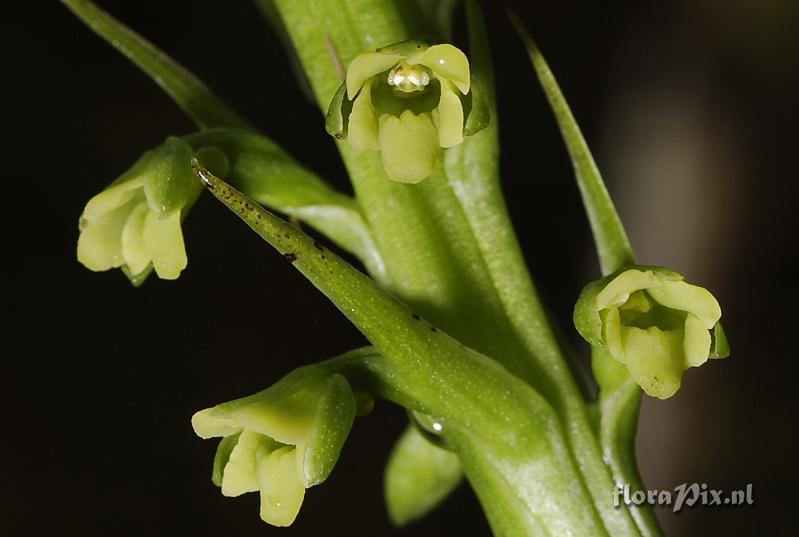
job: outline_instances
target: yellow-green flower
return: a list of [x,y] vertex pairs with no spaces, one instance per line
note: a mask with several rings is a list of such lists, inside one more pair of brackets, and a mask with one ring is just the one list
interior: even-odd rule
[[220,486],[224,496],[237,496],[249,492],[260,491],[260,517],[274,526],[288,526],[293,522],[303,501],[305,489],[324,481],[332,470],[351,428],[356,411],[356,400],[347,380],[339,374],[323,377],[308,375],[302,370],[297,370],[267,390],[198,412],[192,418],[192,425],[197,435],[203,438],[222,437],[214,463],[213,482]]
[[124,174],[103,191],[89,200],[81,216],[79,225],[80,233],[77,250],[78,261],[95,272],[120,267],[135,285],[141,283],[153,268],[162,279],[176,279],[188,263],[180,224],[188,209],[203,190],[190,168],[194,151],[187,143],[177,137],[170,137],[159,147],[146,153]]
[[713,295],[704,288],[684,282],[680,274],[658,267],[636,267],[626,269],[587,286],[576,305],[574,319],[579,332],[588,342],[605,350],[616,360],[626,365],[631,376],[648,395],[664,399],[670,397],[680,388],[683,371],[688,368],[700,366],[710,358],[724,358],[730,353],[720,323],[721,309]]
[[448,148],[462,143],[464,135],[474,134],[486,126],[488,121],[488,107],[473,91],[468,60],[462,51],[449,44],[428,45],[417,41],[406,41],[357,56],[349,66],[345,80],[331,103],[327,117],[327,129],[330,134],[349,141],[353,148],[360,150],[380,150],[385,171],[389,178],[403,183],[417,183],[429,176],[437,159],[439,147]]

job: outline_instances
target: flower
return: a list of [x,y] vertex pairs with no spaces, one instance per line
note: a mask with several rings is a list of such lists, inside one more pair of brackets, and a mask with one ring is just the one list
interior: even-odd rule
[[328,132],[338,138],[347,139],[352,147],[358,150],[380,150],[384,169],[390,179],[405,183],[418,183],[430,175],[437,159],[439,147],[447,148],[462,144],[464,135],[471,135],[483,129],[488,123],[488,108],[485,100],[474,91],[468,60],[462,51],[450,44],[429,45],[416,41],[406,41],[358,55],[349,66],[345,80],[330,105],[326,122]]
[[585,287],[575,307],[574,322],[581,335],[591,344],[605,350],[616,360],[626,365],[631,376],[648,395],[664,399],[671,397],[680,387],[682,374],[687,368],[700,366],[710,358],[722,358],[730,354],[726,338],[719,322],[721,311],[719,304],[710,292],[703,288],[684,282],[682,276],[670,270],[658,267],[636,267],[625,269]]
[[351,428],[357,409],[356,398],[347,380],[340,374],[324,377],[299,369],[273,386],[259,393],[197,412],[192,418],[192,425],[197,435],[203,438],[222,437],[214,462],[213,482],[222,488],[223,495],[233,497],[249,492],[260,491],[260,516],[264,521],[276,526],[287,526],[293,523],[304,498],[305,489],[324,481],[332,471]]
[[[103,191],[88,201],[80,218],[77,257],[82,264],[95,272],[120,267],[135,285],[140,284],[152,270],[162,279],[176,279],[187,264],[187,260],[180,222],[203,189],[191,170],[191,159],[195,154],[191,147],[180,138],[170,137],[161,146],[146,153],[126,172]],[[212,148],[203,148],[196,154],[216,163],[216,169],[225,173],[227,165],[221,152]]]

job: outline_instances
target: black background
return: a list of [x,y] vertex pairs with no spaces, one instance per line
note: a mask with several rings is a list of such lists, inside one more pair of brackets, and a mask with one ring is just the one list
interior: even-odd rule
[[[176,283],[151,279],[135,290],[118,271],[92,274],[74,260],[78,217],[85,202],[147,150],[171,134],[189,133],[193,126],[156,86],[56,2],[27,2],[30,12],[5,16],[4,145],[5,292],[6,322],[4,456],[0,533],[7,535],[490,535],[477,502],[465,485],[433,515],[403,531],[387,524],[381,494],[382,466],[406,419],[399,409],[380,402],[371,416],[358,420],[335,472],[325,484],[310,490],[294,527],[274,529],[258,520],[257,495],[224,499],[208,480],[214,445],[194,437],[188,419],[199,408],[262,389],[298,365],[337,354],[362,343],[360,335],[302,277],[222,207],[205,196],[184,226],[190,266]],[[688,372],[679,395],[666,402],[645,401],[639,446],[643,474],[650,488],[671,488],[687,480],[730,490],[753,482],[755,505],[744,508],[695,508],[676,514],[657,510],[669,535],[789,535],[795,526],[792,502],[797,485],[796,434],[796,169],[799,73],[799,5],[791,0],[678,2],[510,2],[541,44],[605,173],[643,262],[670,265],[713,290],[721,302],[733,350],[732,358]],[[179,60],[303,163],[346,191],[346,177],[315,107],[299,93],[280,45],[250,2],[140,1],[99,3]],[[566,154],[522,48],[497,1],[487,13],[498,74],[503,176],[512,216],[532,270],[556,318],[568,329],[569,311],[581,286],[596,275],[587,228]]]

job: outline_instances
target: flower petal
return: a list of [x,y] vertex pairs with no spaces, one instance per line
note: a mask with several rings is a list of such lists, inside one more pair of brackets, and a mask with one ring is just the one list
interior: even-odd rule
[[704,288],[689,284],[683,281],[665,281],[659,286],[648,289],[650,296],[663,306],[673,309],[689,312],[696,316],[708,330],[712,329],[721,316],[721,308],[714,296]]
[[696,367],[701,365],[707,361],[709,357],[712,343],[711,333],[695,315],[689,313],[686,318],[685,327],[684,342],[683,342],[687,365],[691,367]]
[[136,194],[136,190],[143,187],[145,179],[144,172],[155,152],[151,150],[143,154],[127,171],[104,190],[89,200],[81,216],[81,224],[95,222],[106,214],[129,202]]
[[164,218],[160,218],[158,214],[150,211],[146,215],[142,233],[146,247],[152,258],[153,266],[159,278],[170,280],[178,278],[181,272],[187,265],[187,260],[181,226],[181,211],[176,211]]
[[243,430],[240,435],[237,443],[230,453],[228,461],[224,468],[221,487],[223,496],[235,497],[248,492],[258,491],[260,487],[258,469],[258,461],[269,456],[275,450],[281,446],[266,436],[251,431]]
[[449,44],[439,44],[431,47],[418,54],[413,55],[407,58],[407,63],[412,64],[421,64],[450,81],[464,94],[468,94],[470,87],[470,72],[468,59],[461,50]]
[[618,308],[609,308],[604,316],[603,331],[603,336],[606,348],[613,358],[622,363],[626,363],[626,360],[622,343],[622,328],[620,318],[620,314]]
[[378,126],[378,122],[373,104],[371,94],[372,82],[371,80],[366,83],[353,104],[348,126],[348,140],[352,147],[358,150],[369,149],[379,149]]
[[121,235],[122,255],[129,270],[132,275],[138,275],[147,268],[151,261],[151,257],[145,243],[143,234],[145,218],[149,210],[147,201],[142,201],[137,205],[128,218]]
[[284,447],[274,451],[266,457],[258,461],[258,479],[260,491],[260,517],[266,522],[273,525],[284,527],[292,524],[298,513],[304,498],[305,488],[301,480],[297,465],[297,459],[294,447]]
[[619,306],[627,302],[631,294],[638,290],[647,289],[660,285],[661,281],[657,277],[652,271],[643,271],[636,269],[629,269],[620,274],[609,283],[597,294],[596,301],[597,309],[600,310],[614,306]]
[[385,54],[377,52],[371,52],[358,55],[351,63],[348,68],[346,77],[347,93],[348,100],[352,100],[367,80],[384,71],[387,71],[401,60],[403,56],[396,54]]
[[88,268],[95,271],[102,271],[122,266],[125,262],[122,249],[122,235],[123,229],[131,213],[137,204],[134,194],[131,192],[127,202],[107,212],[101,213],[92,221],[83,221],[77,247],[77,255],[78,261]]
[[379,139],[384,169],[390,179],[400,182],[414,184],[419,182],[429,176],[435,164],[438,152],[438,136],[429,114],[424,113],[417,116],[407,109],[400,117],[384,114],[379,119]]
[[434,117],[437,117],[436,125],[438,130],[439,145],[446,148],[456,146],[463,142],[464,116],[462,104],[452,83],[445,79],[438,77],[440,82],[440,99]]

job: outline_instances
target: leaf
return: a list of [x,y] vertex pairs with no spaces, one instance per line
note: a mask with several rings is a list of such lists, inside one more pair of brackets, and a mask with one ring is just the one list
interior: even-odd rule
[[216,96],[198,79],[187,70],[143,38],[88,0],[61,0],[65,5],[95,32],[135,64],[163,89],[194,122],[202,129],[220,126],[251,128],[249,123]]
[[575,170],[577,180],[593,234],[603,275],[609,274],[626,266],[635,264],[635,257],[620,218],[617,213],[594,159],[559,86],[540,51],[520,20],[513,13],[509,13],[511,21],[526,47],[534,68],[555,116]]
[[[626,266],[635,264],[635,257],[625,231],[591,153],[561,90],[540,51],[516,15],[509,11],[511,21],[526,47],[536,73],[554,114],[574,167],[577,181],[592,230],[603,275],[608,275]],[[629,450],[634,448],[634,437],[637,425],[640,390],[630,377],[625,368],[619,369],[605,353],[593,352],[592,365],[599,386],[600,430],[600,443],[608,461],[615,483],[640,484],[634,456]],[[644,507],[630,507],[629,513],[642,535],[656,535],[659,530],[651,510]],[[629,531],[627,519],[616,518],[613,522],[612,512],[607,511],[607,504],[598,504],[604,520],[620,525],[615,528],[608,526],[612,534],[621,533],[625,528]],[[594,498],[602,498],[601,491],[594,488]],[[618,515],[624,510],[616,510]]]

